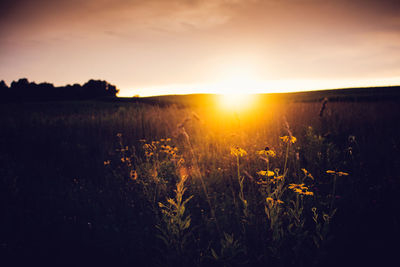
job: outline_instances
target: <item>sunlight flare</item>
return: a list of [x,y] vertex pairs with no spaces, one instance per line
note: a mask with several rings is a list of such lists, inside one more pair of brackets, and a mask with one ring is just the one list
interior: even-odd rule
[[223,94],[219,95],[219,102],[222,109],[230,111],[241,111],[247,109],[248,109],[254,104],[254,100],[255,96],[250,94],[240,93],[236,93],[235,92],[231,93]]

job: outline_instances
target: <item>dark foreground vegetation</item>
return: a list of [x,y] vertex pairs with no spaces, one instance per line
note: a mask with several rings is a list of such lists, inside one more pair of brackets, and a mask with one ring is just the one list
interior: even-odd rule
[[3,266],[21,265],[119,266],[332,266],[386,266],[397,257],[399,244],[400,142],[400,103],[397,98],[384,97],[375,101],[318,101],[265,99],[250,111],[226,112],[213,105],[182,105],[116,101],[46,102],[5,103],[0,105],[0,255]]

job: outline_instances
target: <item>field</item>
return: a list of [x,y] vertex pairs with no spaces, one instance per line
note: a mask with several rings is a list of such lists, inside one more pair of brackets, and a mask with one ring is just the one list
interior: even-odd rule
[[399,172],[400,160],[400,97],[337,97],[327,94],[328,101],[321,101],[326,95],[320,93],[308,98],[304,95],[290,98],[265,97],[247,111],[222,110],[215,101],[199,96],[194,101],[171,99],[143,99],[111,101],[4,103],[0,105],[0,251],[2,261],[18,265],[38,263],[45,265],[84,265],[93,266],[97,264],[141,266],[338,266],[387,265],[398,253],[400,224],[399,202],[400,186]]

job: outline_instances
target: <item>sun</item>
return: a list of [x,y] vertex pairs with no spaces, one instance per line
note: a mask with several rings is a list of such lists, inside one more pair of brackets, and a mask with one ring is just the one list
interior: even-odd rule
[[254,99],[254,95],[253,95],[259,84],[259,80],[251,68],[239,67],[233,67],[235,68],[230,68],[225,71],[217,85],[217,90],[216,90],[219,95],[219,101],[221,108],[226,110],[239,111],[244,110],[249,108],[253,105]]
[[221,108],[227,111],[234,111],[236,112],[246,110],[253,106],[254,100],[254,95],[243,93],[237,93],[233,92],[235,93],[231,93],[221,94],[219,96],[219,101],[218,101]]

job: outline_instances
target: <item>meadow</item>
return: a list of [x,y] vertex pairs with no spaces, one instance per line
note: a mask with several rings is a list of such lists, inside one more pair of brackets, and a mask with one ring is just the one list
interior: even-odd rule
[[39,263],[43,265],[93,265],[97,264],[143,266],[356,266],[388,263],[395,258],[399,247],[400,139],[400,105],[399,98],[362,101],[332,99],[324,101],[266,98],[246,110],[223,109],[214,101],[187,105],[149,101],[100,101],[4,103],[0,105],[0,251],[3,261],[16,265]]

